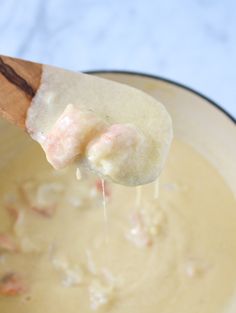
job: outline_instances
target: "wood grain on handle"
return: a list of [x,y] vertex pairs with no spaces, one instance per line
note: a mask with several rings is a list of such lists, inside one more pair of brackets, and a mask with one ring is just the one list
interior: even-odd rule
[[39,87],[41,79],[42,69],[42,65],[40,64],[9,57],[4,56],[0,56],[0,115],[21,128],[25,128],[25,122],[27,111],[36,92]]

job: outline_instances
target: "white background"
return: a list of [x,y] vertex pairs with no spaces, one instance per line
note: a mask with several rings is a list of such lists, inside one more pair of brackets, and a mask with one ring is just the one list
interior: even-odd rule
[[41,62],[56,65],[75,70],[91,70],[106,69],[131,70],[159,75],[187,85],[203,93],[219,104],[236,117],[236,0],[84,0],[0,0],[0,54],[16,56]]

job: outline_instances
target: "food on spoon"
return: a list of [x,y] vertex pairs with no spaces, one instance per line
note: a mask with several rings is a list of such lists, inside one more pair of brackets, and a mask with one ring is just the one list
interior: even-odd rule
[[89,112],[84,112],[77,109],[71,104],[69,104],[54,125],[51,130],[46,137],[45,141],[41,144],[46,154],[48,161],[52,164],[55,169],[59,169],[65,167],[76,159],[82,156],[85,150],[87,143],[105,128],[105,123],[99,119],[93,114]]
[[[103,133],[92,141],[88,146],[86,150],[86,155],[90,169],[104,177],[109,178],[115,182],[125,181],[127,185],[136,185],[137,181],[142,182],[150,182],[153,178],[153,169],[149,165],[148,159],[152,149],[152,144],[136,127],[131,124],[114,124]],[[143,176],[145,172],[145,181]]]
[[63,168],[73,162],[77,162],[79,166],[88,168],[104,178],[123,185],[141,185],[154,181],[160,174],[166,159],[172,139],[172,125],[170,116],[163,105],[150,96],[139,90],[119,83],[84,74],[71,72],[44,65],[41,84],[33,100],[27,116],[26,125],[31,136],[40,143],[46,154],[48,161],[57,169]]

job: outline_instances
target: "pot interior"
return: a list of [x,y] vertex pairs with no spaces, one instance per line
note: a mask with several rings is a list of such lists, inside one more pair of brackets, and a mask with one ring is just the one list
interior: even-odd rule
[[[218,108],[211,103],[210,101],[194,92],[183,87],[167,81],[143,75],[127,73],[110,73],[96,73],[96,75],[130,85],[139,88],[160,100],[167,108],[173,119],[174,133],[175,136],[191,145],[207,158],[218,170],[224,178],[235,195],[236,195],[236,126],[234,121]],[[6,175],[12,160],[18,157],[24,158],[24,154],[30,150],[37,150],[39,158],[44,158],[41,148],[33,141],[24,132],[0,119],[0,152],[1,156],[0,165],[0,172]],[[236,303],[232,303],[228,312],[235,312],[236,308]]]

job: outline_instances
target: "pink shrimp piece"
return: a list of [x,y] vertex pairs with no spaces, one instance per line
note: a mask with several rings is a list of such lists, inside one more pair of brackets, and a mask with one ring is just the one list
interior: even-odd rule
[[18,248],[15,242],[14,241],[9,235],[5,234],[0,234],[0,250],[3,250],[9,252],[17,252],[18,250]]
[[128,180],[136,175],[140,159],[143,153],[146,153],[146,145],[144,136],[135,126],[128,124],[115,124],[111,126],[102,134],[89,144],[86,152],[89,163],[92,170],[110,178],[115,181],[127,181],[128,184],[132,185],[133,183],[128,181]]
[[133,126],[132,126],[128,124],[115,124],[110,127],[107,130],[100,138],[100,141],[104,143],[111,144],[115,149],[116,145],[118,148],[119,146],[124,147],[124,146],[129,147],[137,142],[138,138],[136,131]]
[[51,218],[54,214],[56,209],[56,206],[54,205],[50,205],[52,206],[44,207],[31,206],[30,209],[36,213],[42,216],[43,217],[47,218]]
[[16,296],[26,292],[27,289],[25,284],[22,279],[18,274],[9,272],[11,273],[8,273],[4,275],[4,276],[0,278],[0,295],[3,296]]
[[19,216],[19,212],[17,208],[11,205],[6,205],[5,207],[9,215],[14,221],[17,220],[18,216]]
[[66,108],[53,127],[42,144],[42,146],[46,154],[48,161],[52,164],[55,169],[59,169],[64,167],[70,163],[76,158],[80,156],[83,152],[88,142],[95,136],[105,128],[104,122],[98,118],[90,112],[85,112],[81,111],[77,108],[70,104]]
[[[98,192],[102,194],[103,192],[103,186],[102,181],[101,179],[97,179],[95,182],[96,188]],[[111,191],[107,183],[107,182],[104,181],[104,192],[106,197],[107,195],[107,197],[111,196]]]

